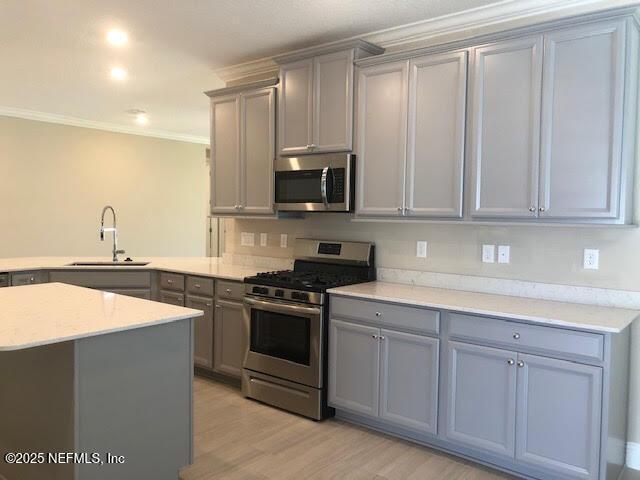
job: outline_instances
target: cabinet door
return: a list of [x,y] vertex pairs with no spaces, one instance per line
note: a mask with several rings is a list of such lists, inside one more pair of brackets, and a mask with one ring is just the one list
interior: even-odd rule
[[236,213],[240,202],[240,140],[239,135],[240,127],[240,98],[236,95],[231,96],[215,97],[211,100],[211,213]]
[[517,462],[575,479],[597,479],[599,474],[602,380],[602,368],[542,357],[520,354],[518,358],[518,387],[516,455]]
[[211,369],[213,366],[213,300],[210,298],[206,298],[194,296],[187,296],[185,303],[186,307],[204,311],[204,316],[195,319],[194,332],[194,364],[200,367]]
[[516,353],[486,347],[448,341],[448,378],[446,428],[446,437],[450,440],[463,445],[487,451],[510,458],[514,458],[515,448],[516,376],[515,364]]
[[353,72],[354,50],[348,50],[319,56],[314,59],[314,83],[313,136],[314,152],[347,151],[352,150],[353,108]]
[[396,424],[419,431],[433,434],[437,433],[438,369],[439,340],[422,336],[385,330],[381,330],[380,410],[380,417]]
[[360,68],[358,76],[358,155],[357,160],[358,166],[357,213],[361,215],[395,216],[402,214],[404,206],[404,187],[406,154],[407,112],[408,62],[399,62]]
[[506,41],[474,49],[471,109],[471,183],[470,214],[475,217],[535,217],[537,213],[542,62],[542,36]]
[[329,403],[336,408],[342,408],[361,414],[372,416],[378,416],[379,386],[379,329],[350,323],[332,319],[330,323],[329,344]]
[[241,142],[242,171],[241,175],[242,207],[241,212],[249,214],[268,214],[273,213],[273,168],[275,156],[275,92],[272,87],[241,95],[241,102],[242,111]]
[[452,54],[436,55],[415,59],[410,62],[409,96],[409,115],[407,157],[406,197],[406,213],[411,216],[462,217],[462,193],[465,127],[467,68],[467,52],[457,52]]
[[235,377],[240,378],[242,371],[242,366],[244,359],[246,345],[245,334],[243,323],[243,308],[242,303],[217,300],[214,323],[214,371],[223,374]]
[[279,144],[279,154],[284,155],[291,155],[311,152],[312,136],[313,96],[313,58],[280,66],[280,75],[279,124],[278,132]]
[[568,29],[545,35],[545,76],[543,92],[543,115],[541,163],[540,215],[544,217],[573,218],[616,218],[619,214],[624,76],[625,24],[621,21]]

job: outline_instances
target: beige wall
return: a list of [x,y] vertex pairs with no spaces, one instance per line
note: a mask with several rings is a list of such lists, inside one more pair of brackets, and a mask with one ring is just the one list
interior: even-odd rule
[[102,244],[97,237],[102,206],[112,204],[118,214],[119,244],[132,256],[188,256],[205,255],[207,242],[208,168],[205,162],[205,146],[195,144],[24,120],[0,116],[0,257],[58,255],[110,255],[111,246],[110,237]]

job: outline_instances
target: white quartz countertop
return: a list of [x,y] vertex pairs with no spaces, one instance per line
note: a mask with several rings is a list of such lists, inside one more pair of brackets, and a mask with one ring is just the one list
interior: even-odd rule
[[202,316],[202,311],[59,283],[50,283],[0,289],[0,351],[17,350],[156,325]]
[[328,292],[332,294],[370,300],[374,300],[447,310],[519,320],[541,324],[582,329],[593,331],[618,333],[628,326],[640,315],[640,311],[625,309],[534,299],[511,296],[480,293],[383,282],[371,282],[330,289]]
[[98,262],[111,261],[108,257],[20,257],[18,258],[0,258],[0,273],[35,270],[50,270],[65,269],[90,270],[101,269],[148,270],[166,271],[185,274],[219,278],[230,280],[241,281],[247,276],[251,276],[268,269],[261,267],[252,267],[228,263],[217,257],[134,257],[134,262],[148,262],[148,265],[140,266],[126,266],[125,262],[103,266],[69,266],[75,262]]

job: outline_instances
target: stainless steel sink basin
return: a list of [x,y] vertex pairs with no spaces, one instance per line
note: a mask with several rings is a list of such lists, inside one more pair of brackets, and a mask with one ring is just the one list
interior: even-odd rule
[[149,262],[138,262],[130,261],[132,262],[122,261],[117,262],[109,261],[105,261],[101,262],[77,262],[71,263],[66,266],[68,266],[103,267],[136,267],[145,266],[149,264]]

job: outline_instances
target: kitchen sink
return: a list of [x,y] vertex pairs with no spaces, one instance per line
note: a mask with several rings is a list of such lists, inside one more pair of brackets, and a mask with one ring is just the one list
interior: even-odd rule
[[65,266],[78,266],[93,267],[91,266],[100,267],[130,267],[128,266],[135,267],[145,266],[149,264],[149,262],[120,261],[118,262],[109,261],[95,262],[77,262],[71,263]]

